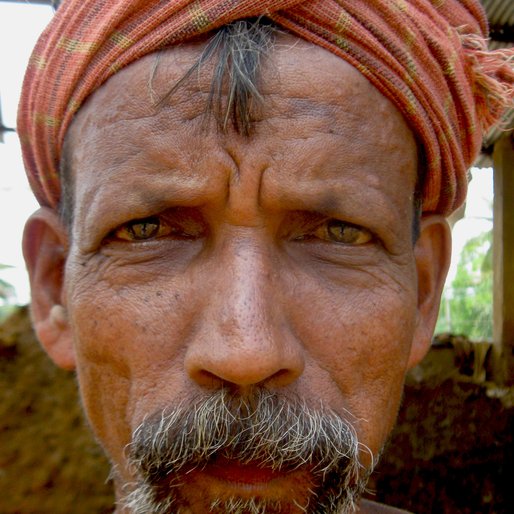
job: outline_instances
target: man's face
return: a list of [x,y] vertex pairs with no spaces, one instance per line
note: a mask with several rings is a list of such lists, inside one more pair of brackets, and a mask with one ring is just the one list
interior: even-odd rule
[[[127,462],[141,439],[126,449],[139,425],[149,434],[164,416],[179,416],[173,428],[185,440],[196,430],[202,408],[211,427],[194,441],[201,446],[203,436],[213,437],[212,446],[193,463],[183,462],[177,470],[162,462],[153,475],[160,496],[173,495],[177,511],[203,513],[237,499],[266,502],[278,512],[316,512],[316,497],[323,496],[323,474],[316,471],[317,461],[282,466],[273,460],[286,449],[260,454],[236,447],[234,431],[247,431],[264,407],[279,420],[268,433],[261,416],[259,430],[240,444],[263,445],[260,429],[270,438],[288,431],[303,411],[311,415],[351,424],[359,440],[360,475],[364,476],[381,449],[395,421],[406,370],[421,358],[430,340],[447,254],[446,226],[438,216],[424,221],[417,249],[412,242],[413,200],[417,168],[416,141],[399,112],[352,67],[323,49],[291,37],[281,36],[263,70],[263,102],[250,137],[221,131],[204,114],[212,75],[204,70],[181,86],[164,106],[156,107],[150,91],[162,96],[198,59],[203,43],[170,49],[160,55],[151,88],[148,83],[157,58],[149,55],[121,71],[95,92],[78,114],[68,134],[69,166],[74,178],[74,218],[68,243],[62,226],[47,212],[31,223],[50,247],[62,245],[66,252],[65,279],[57,299],[67,309],[67,321],[57,323],[57,335],[45,346],[60,365],[76,366],[84,407],[92,427],[114,464],[118,493],[140,480],[140,470]],[[234,418],[244,412],[250,423],[211,420],[225,413]],[[221,424],[229,435],[216,440]],[[50,337],[40,333],[43,344]]]

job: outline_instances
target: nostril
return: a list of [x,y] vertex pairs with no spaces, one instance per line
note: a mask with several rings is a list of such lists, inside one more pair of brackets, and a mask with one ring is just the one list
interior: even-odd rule
[[294,369],[289,369],[283,368],[274,373],[274,374],[265,381],[266,385],[276,387],[282,387],[287,385],[291,383],[297,379],[300,373],[295,373]]
[[203,388],[216,390],[222,388],[233,389],[238,390],[242,387],[253,386],[269,387],[274,388],[284,387],[296,380],[301,373],[296,374],[293,370],[283,368],[260,381],[254,381],[251,383],[242,383],[242,381],[232,381],[226,377],[220,376],[206,369],[199,369],[189,374],[190,378]]
[[224,386],[227,382],[227,381],[213,373],[207,370],[203,369],[199,369],[194,372],[190,374],[191,378],[199,385],[207,389],[218,389]]

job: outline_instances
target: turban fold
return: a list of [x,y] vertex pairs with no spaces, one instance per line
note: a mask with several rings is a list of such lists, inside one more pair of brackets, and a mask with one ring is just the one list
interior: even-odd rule
[[74,115],[88,96],[117,71],[144,55],[187,40],[236,20],[264,15],[292,33],[334,53],[355,67],[386,97],[399,109],[416,136],[426,159],[426,174],[423,195],[423,210],[448,215],[464,201],[467,187],[467,172],[480,150],[483,132],[498,120],[514,98],[514,49],[489,52],[486,47],[487,20],[478,0],[64,0],[35,47],[26,73],[18,115],[18,128],[26,169],[32,189],[42,205],[57,207],[60,197],[59,165],[65,133]]

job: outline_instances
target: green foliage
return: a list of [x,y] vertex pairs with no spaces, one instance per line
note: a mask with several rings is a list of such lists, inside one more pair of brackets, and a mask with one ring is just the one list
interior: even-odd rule
[[492,306],[493,277],[492,254],[492,230],[469,240],[464,247],[460,257],[456,275],[451,285],[446,288],[442,302],[436,332],[450,332],[456,334],[464,334],[472,340],[479,341],[492,339],[492,319],[493,315]]
[[1,279],[0,280],[0,300],[4,300],[5,301],[9,298],[14,294],[14,289],[12,285],[5,281]]
[[[10,284],[4,280],[0,279],[0,301],[6,302],[10,298],[14,295],[14,287]],[[0,270],[12,268],[13,267],[8,265],[2,264],[0,264]]]
[[11,305],[5,304],[7,305],[0,305],[0,324],[2,324],[4,320],[6,320],[15,310],[19,308],[19,307],[15,305]]
[[[0,322],[7,317],[10,313],[12,309],[12,305],[9,304],[9,302],[14,296],[15,291],[13,286],[5,280],[0,279]],[[0,270],[10,268],[11,266],[0,264]]]

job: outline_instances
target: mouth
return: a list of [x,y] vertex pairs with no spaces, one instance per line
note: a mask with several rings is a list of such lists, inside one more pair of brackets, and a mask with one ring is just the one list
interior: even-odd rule
[[[185,512],[197,513],[212,512],[216,514],[262,512],[273,514],[299,514],[305,511],[311,499],[314,487],[310,470],[304,468],[292,470],[274,470],[258,462],[243,463],[236,460],[219,457],[203,466],[182,474],[180,483],[175,490],[178,504],[190,507]],[[165,498],[166,490],[160,490]]]
[[291,472],[280,470],[275,470],[256,463],[243,463],[222,457],[220,457],[213,462],[208,464],[202,469],[202,473],[220,481],[241,486],[247,488],[264,487],[273,482],[285,479],[291,475]]
[[265,464],[258,462],[243,463],[236,460],[219,456],[203,466],[186,472],[182,476],[182,486],[188,489],[200,489],[200,493],[212,498],[225,499],[235,497],[246,499],[255,498],[272,501],[284,501],[284,491],[288,491],[288,500],[298,497],[299,503],[306,503],[306,491],[312,490],[313,484],[313,477],[310,467],[304,467],[293,469],[281,469],[275,470]]

